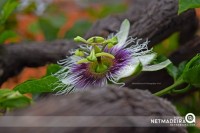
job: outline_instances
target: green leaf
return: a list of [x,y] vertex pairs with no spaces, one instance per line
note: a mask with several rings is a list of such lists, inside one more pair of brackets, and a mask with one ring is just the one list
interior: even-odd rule
[[50,64],[49,66],[48,64],[46,75],[47,76],[54,74],[61,69],[61,68],[62,67],[57,64]]
[[178,14],[180,14],[185,11],[189,9],[196,8],[200,7],[200,0],[179,0],[179,5]]
[[188,62],[184,61],[180,63],[178,67],[177,68],[174,64],[170,64],[170,65],[166,67],[167,69],[168,74],[172,77],[173,77],[174,81],[176,81],[182,74],[185,67],[187,63]]
[[190,70],[184,71],[184,72],[182,76],[183,80],[188,83],[198,88],[200,87],[200,64],[195,66],[194,67],[189,69]]
[[181,76],[187,64],[187,61],[184,61],[180,63],[178,67],[178,70],[177,79]]
[[195,66],[200,64],[200,54],[198,54],[190,60],[186,65],[184,69],[184,71],[186,71]]
[[44,77],[40,79],[33,80],[29,80],[15,87],[14,90],[16,90],[23,94],[26,93],[36,93],[49,92],[53,92],[53,88],[54,89],[56,85],[54,84],[59,80],[55,77],[51,76],[48,76]]
[[0,35],[0,44],[3,44],[7,39],[12,38],[17,36],[17,35],[14,31],[8,30],[6,31],[5,31],[1,34]]
[[30,104],[31,104],[31,99],[21,94],[17,91],[6,89],[1,89],[0,92],[0,108],[17,108],[24,107]]
[[19,4],[19,2],[11,0],[7,0],[6,3],[5,2],[1,10],[0,11],[1,11],[0,14],[0,23],[3,24],[7,19],[10,15],[16,8]]
[[11,92],[11,90],[7,89],[0,89],[0,98],[2,98],[10,94]]
[[172,78],[173,76],[174,81],[176,81],[178,74],[178,69],[175,65],[171,64],[165,68],[167,68],[168,75],[169,74]]
[[73,39],[74,38],[78,35],[80,36],[84,36],[84,35],[89,28],[91,27],[92,23],[86,20],[81,20],[77,21],[71,29],[67,32],[66,31],[65,38],[69,39]]
[[182,74],[180,77],[181,78],[187,83],[192,85],[198,88],[200,87],[200,54],[198,54],[194,57],[186,64]]

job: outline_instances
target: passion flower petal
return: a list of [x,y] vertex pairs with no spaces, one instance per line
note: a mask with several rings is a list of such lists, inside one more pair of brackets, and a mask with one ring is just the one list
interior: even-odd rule
[[149,54],[143,55],[135,57],[134,57],[132,61],[134,65],[135,64],[138,63],[140,61],[143,66],[145,66],[151,63],[157,56],[157,54],[155,53],[151,53]]
[[116,48],[122,48],[126,41],[128,37],[130,26],[130,24],[128,20],[126,18],[122,23],[119,31],[116,35],[118,39],[118,43],[116,44]]
[[129,65],[123,68],[125,69],[121,70],[119,74],[117,75],[119,75],[118,80],[132,76],[134,76],[141,72],[142,68],[142,65],[140,61],[138,64]]

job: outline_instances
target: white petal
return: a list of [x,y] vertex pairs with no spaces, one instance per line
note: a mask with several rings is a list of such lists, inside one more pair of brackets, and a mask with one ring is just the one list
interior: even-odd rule
[[123,46],[125,43],[127,39],[129,33],[130,25],[129,21],[126,19],[122,22],[120,29],[120,30],[116,35],[118,39],[118,44],[115,45],[115,47],[119,48],[123,47]]
[[143,66],[145,66],[151,63],[157,56],[157,54],[155,53],[150,53],[152,54],[140,55],[142,56],[133,57],[134,62],[133,60],[133,62],[134,64],[138,62],[139,60],[141,62]]
[[156,71],[162,69],[166,67],[170,64],[171,64],[171,61],[169,60],[165,60],[167,61],[161,62],[161,63],[149,66],[144,66],[142,71]]
[[136,75],[137,74],[142,70],[142,65],[139,61],[139,63],[134,65],[129,65],[127,66],[121,71],[120,72],[118,75],[118,80],[124,78]]

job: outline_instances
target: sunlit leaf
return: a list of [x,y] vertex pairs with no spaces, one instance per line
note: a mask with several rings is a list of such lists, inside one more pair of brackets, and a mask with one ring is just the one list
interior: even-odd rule
[[57,80],[58,82],[58,79],[52,76],[48,76],[40,79],[33,80],[29,80],[15,87],[14,90],[16,90],[23,94],[26,93],[36,93],[49,92],[53,92],[53,90],[55,86],[54,84],[55,84]]
[[5,89],[0,89],[0,108],[17,108],[24,107],[30,104],[31,103],[31,99],[21,94],[17,91]]
[[55,73],[61,69],[61,68],[62,67],[57,64],[50,64],[49,66],[48,64],[46,75],[47,76],[51,75]]

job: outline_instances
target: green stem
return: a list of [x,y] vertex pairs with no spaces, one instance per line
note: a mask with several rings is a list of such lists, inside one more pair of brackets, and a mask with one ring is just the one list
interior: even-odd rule
[[162,96],[166,94],[168,94],[174,89],[178,86],[184,83],[184,82],[181,78],[179,81],[178,79],[175,83],[168,87],[156,93],[153,94],[157,96]]
[[188,85],[184,88],[179,90],[174,89],[173,88],[172,93],[174,93],[178,94],[186,92],[192,88],[192,86],[190,84]]

